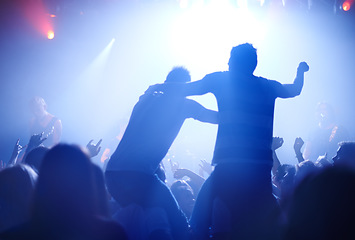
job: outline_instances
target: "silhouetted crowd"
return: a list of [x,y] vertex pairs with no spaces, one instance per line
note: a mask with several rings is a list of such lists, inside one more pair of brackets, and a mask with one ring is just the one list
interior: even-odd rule
[[[257,62],[256,48],[247,43],[233,47],[229,61],[229,71],[208,74],[202,80],[191,82],[189,71],[182,67],[175,67],[169,72],[164,83],[150,86],[134,107],[127,127],[116,149],[102,168],[92,162],[92,158],[98,155],[101,149],[101,140],[95,144],[92,139],[85,147],[59,142],[62,129],[60,120],[47,112],[44,100],[37,96],[31,103],[34,115],[30,140],[24,148],[16,141],[10,160],[1,163],[0,178],[0,239],[56,239],[60,240],[109,239],[149,240],[252,239],[290,240],[325,239],[355,239],[355,142],[351,141],[345,129],[337,123],[330,105],[321,101],[317,107],[319,126],[305,143],[302,138],[296,138],[294,144],[294,155],[288,157],[297,159],[297,165],[282,163],[291,161],[278,158],[276,150],[283,146],[283,138],[273,136],[275,98],[291,98],[300,94],[303,86],[305,72],[309,70],[307,63],[301,62],[298,67],[296,77],[292,84],[284,84],[253,75]],[[171,167],[175,181],[167,182],[166,174],[167,168],[161,164],[184,123],[189,118],[212,124],[219,124],[212,163],[202,160],[200,165],[201,171],[208,175],[207,179],[188,169],[180,168],[172,162]],[[213,93],[217,99],[218,111],[207,109],[197,102],[185,97]]]

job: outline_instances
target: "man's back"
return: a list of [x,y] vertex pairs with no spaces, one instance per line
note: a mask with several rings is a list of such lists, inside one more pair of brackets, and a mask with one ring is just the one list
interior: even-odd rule
[[206,109],[196,102],[190,99],[184,98],[181,94],[155,92],[142,95],[134,108],[127,128],[115,152],[111,158],[117,159],[117,161],[110,161],[107,169],[122,170],[130,170],[141,171],[149,173],[154,173],[160,162],[165,156],[180,130],[186,118],[192,118],[203,121],[201,111],[208,111],[208,115],[216,115],[216,112]]
[[271,164],[271,149],[274,106],[277,95],[277,88],[281,85],[278,82],[259,77],[251,76],[245,79],[232,76],[230,72],[218,72],[207,75],[203,80],[208,85],[209,91],[215,95],[217,101],[220,120],[219,125],[213,163],[217,164],[221,162],[254,162]]

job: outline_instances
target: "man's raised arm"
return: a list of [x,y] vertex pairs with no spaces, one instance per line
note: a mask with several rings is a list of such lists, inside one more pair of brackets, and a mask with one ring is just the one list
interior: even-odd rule
[[309,67],[307,63],[305,62],[301,62],[298,67],[297,70],[297,74],[293,84],[282,84],[282,87],[277,91],[278,97],[283,98],[288,98],[297,96],[300,94],[303,87],[304,81],[304,73],[308,71],[309,69]]

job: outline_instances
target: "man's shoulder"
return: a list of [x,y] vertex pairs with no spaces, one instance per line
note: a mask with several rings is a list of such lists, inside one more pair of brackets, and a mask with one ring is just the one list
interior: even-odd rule
[[258,82],[266,87],[273,88],[273,87],[277,87],[282,84],[281,83],[275,80],[268,79],[260,76],[255,76],[255,80],[256,78]]
[[223,78],[227,78],[229,75],[228,71],[217,71],[219,72],[215,72],[207,74],[204,78],[205,79],[215,79],[217,80]]
[[213,92],[225,85],[222,83],[227,83],[229,79],[229,73],[225,71],[223,72],[215,72],[207,74],[201,81],[203,82],[203,85],[207,86],[211,89],[209,90]]
[[263,77],[259,76],[254,76],[255,78],[256,79],[261,82],[263,83],[267,83],[276,82],[278,81],[268,79],[268,78]]

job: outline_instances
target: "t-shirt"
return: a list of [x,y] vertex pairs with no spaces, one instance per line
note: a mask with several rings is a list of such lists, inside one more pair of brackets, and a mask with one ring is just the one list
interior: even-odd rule
[[133,110],[127,127],[123,136],[116,150],[111,157],[107,166],[107,171],[141,171],[149,174],[153,174],[161,161],[165,156],[177,135],[186,118],[190,118],[199,119],[199,115],[203,107],[195,101],[184,97],[180,94],[157,92],[143,94]]
[[281,83],[263,78],[254,76],[247,78],[234,79],[230,72],[216,72],[206,75],[201,81],[201,85],[205,90],[214,94],[217,100],[219,116],[219,123],[213,161],[214,165],[225,162],[244,162],[253,163],[272,164],[272,154],[271,147],[273,132],[273,124],[275,99],[281,96],[285,98],[297,95],[293,93],[288,93]]

